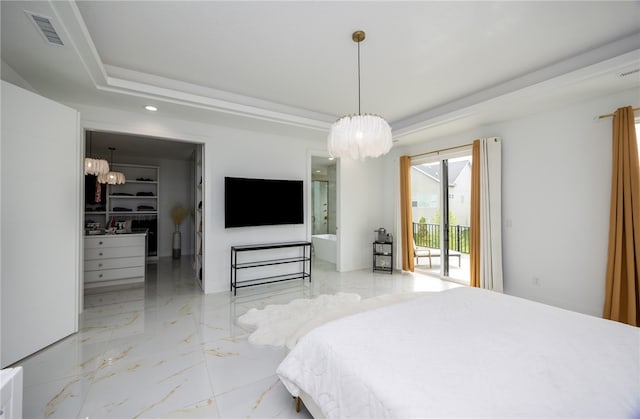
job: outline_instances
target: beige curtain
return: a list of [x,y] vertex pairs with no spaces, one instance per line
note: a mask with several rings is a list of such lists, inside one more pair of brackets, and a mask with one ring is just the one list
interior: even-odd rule
[[400,156],[400,192],[401,226],[402,263],[402,270],[414,272],[414,259],[413,228],[412,217],[411,194],[411,160],[410,156]]
[[501,209],[501,142],[499,138],[482,138],[474,141],[472,151],[472,201],[471,226],[470,285],[503,293]]
[[603,317],[635,326],[640,326],[640,281],[639,277],[640,251],[640,175],[637,143],[632,106],[617,109],[613,118],[613,141],[612,178],[607,268],[606,273],[606,290]]
[[471,208],[470,227],[470,286],[475,287],[480,287],[480,198],[480,140],[474,140],[472,147],[472,163],[471,186],[471,200],[470,204]]

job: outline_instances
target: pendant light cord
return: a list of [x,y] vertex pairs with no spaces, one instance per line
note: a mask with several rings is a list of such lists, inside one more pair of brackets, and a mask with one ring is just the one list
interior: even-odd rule
[[360,41],[357,42],[358,60],[358,115],[361,115],[361,86],[360,65]]

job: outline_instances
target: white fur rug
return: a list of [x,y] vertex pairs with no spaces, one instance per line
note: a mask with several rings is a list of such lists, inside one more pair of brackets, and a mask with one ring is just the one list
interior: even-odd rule
[[245,314],[238,318],[238,325],[257,329],[249,337],[249,342],[255,344],[277,346],[285,345],[287,338],[295,331],[314,318],[320,316],[326,311],[335,309],[345,305],[357,303],[361,298],[358,294],[338,293],[334,295],[321,295],[313,299],[296,299],[284,305],[269,305],[262,309],[251,309]]
[[282,346],[286,345],[290,350],[307,333],[314,328],[333,320],[367,310],[382,307],[386,305],[401,302],[421,296],[424,293],[405,293],[385,295],[362,300],[358,294],[344,293],[338,293],[334,295],[321,295],[313,299],[297,299],[282,305],[269,305],[262,309],[251,309],[245,314],[238,318],[238,325],[256,330],[248,338],[250,343],[259,345]]

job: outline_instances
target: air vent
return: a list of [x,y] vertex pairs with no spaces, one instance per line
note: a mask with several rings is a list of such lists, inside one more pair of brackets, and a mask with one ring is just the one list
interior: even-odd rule
[[56,45],[63,46],[64,44],[59,36],[56,31],[52,23],[50,18],[45,17],[41,16],[28,12],[26,12],[32,20],[43,36],[48,43]]
[[619,76],[620,77],[624,77],[640,72],[640,68],[636,68],[638,69],[635,69],[620,73]]

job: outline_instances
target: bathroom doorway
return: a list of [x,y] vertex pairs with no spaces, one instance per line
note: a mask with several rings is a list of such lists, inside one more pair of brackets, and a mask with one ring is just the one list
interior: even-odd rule
[[337,160],[327,157],[311,156],[311,236],[315,258],[319,260],[331,263],[336,265],[337,245]]

